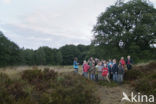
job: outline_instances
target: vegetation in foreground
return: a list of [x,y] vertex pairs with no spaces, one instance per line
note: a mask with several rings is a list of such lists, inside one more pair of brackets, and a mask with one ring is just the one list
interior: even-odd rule
[[1,73],[0,74],[0,100],[1,104],[96,104],[100,103],[98,98],[94,96],[94,88],[92,82],[80,76],[73,73],[61,73],[59,74],[53,70],[45,69],[44,71],[38,70],[26,70],[20,73],[20,78],[18,79],[10,79],[7,74]]
[[[112,88],[112,89],[120,86],[119,84],[112,82],[113,83],[108,83],[105,81],[100,81],[96,83],[85,78],[80,75],[75,74],[69,71],[69,72],[58,73],[53,70],[48,70],[50,69],[46,68],[43,70],[39,70],[38,68],[34,67],[34,69],[21,71],[11,76],[3,72],[0,73],[0,100],[1,104],[99,104],[101,100],[102,99],[97,97],[99,97],[96,92],[98,87],[103,86],[107,86],[102,88]],[[156,62],[151,62],[151,63],[144,65],[134,66],[132,70],[126,72],[124,77],[125,81],[124,84],[129,85],[136,91],[139,92],[146,94],[151,94],[156,96],[156,69]]]
[[156,96],[156,62],[152,62],[146,65],[136,66],[134,66],[133,70],[131,70],[125,73],[124,79],[127,81],[125,82],[129,84],[138,92],[142,92],[142,93]]

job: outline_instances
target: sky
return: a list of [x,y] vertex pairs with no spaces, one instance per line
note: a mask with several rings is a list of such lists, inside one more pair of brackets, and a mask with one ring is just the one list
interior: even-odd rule
[[[100,13],[105,11],[107,7],[111,6],[111,5],[115,4],[116,0],[0,0],[0,31],[2,31],[5,35],[7,37],[12,41],[13,41],[21,47],[33,49],[37,49],[41,46],[48,46],[52,48],[58,48],[65,45],[66,44],[72,44],[76,45],[80,44],[89,45],[91,41],[93,38],[93,34],[92,30],[94,25],[96,24],[97,18],[100,14]],[[156,8],[156,0],[150,0],[154,5]]]

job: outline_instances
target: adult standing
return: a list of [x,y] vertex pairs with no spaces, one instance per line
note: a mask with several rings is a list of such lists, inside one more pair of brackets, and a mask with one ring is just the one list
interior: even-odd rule
[[75,74],[76,73],[78,73],[78,67],[79,69],[78,65],[79,63],[78,62],[78,58],[76,56],[74,59],[73,65]]
[[93,67],[93,61],[94,61],[92,57],[91,57],[88,62],[88,63],[90,67],[88,71],[89,79],[92,79],[92,72],[91,74]]
[[112,81],[113,77],[112,70],[113,63],[111,59],[109,59],[108,66],[109,73],[109,77]]
[[113,59],[112,74],[113,74],[113,81],[117,82],[118,78],[117,73],[118,75],[118,66],[116,62],[116,59]]
[[126,63],[124,59],[124,57],[121,57],[120,61],[119,62],[122,66],[124,70],[124,68]]
[[119,63],[118,70],[118,82],[121,83],[123,82],[123,79],[124,69],[121,63]]
[[131,58],[131,56],[127,56],[126,65],[127,65],[127,69],[130,70],[132,69],[132,66],[133,62]]

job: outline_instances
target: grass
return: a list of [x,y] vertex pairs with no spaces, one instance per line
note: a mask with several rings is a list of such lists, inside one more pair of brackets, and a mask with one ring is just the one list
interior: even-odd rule
[[115,87],[119,85],[119,84],[116,83],[112,81],[113,82],[109,83],[106,81],[101,80],[96,83],[101,86],[111,87]]

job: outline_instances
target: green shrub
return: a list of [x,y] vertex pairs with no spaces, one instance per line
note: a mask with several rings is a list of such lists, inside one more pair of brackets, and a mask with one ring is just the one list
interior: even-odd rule
[[99,103],[99,99],[93,95],[94,93],[94,86],[93,88],[92,83],[81,76],[73,74],[74,73],[70,73],[66,75],[62,75],[61,80],[59,79],[57,82],[57,87],[52,91],[51,96],[51,103],[58,104],[97,104]]
[[1,85],[0,86],[0,103],[3,104],[11,104],[14,100],[13,96],[11,96],[7,90],[7,88],[6,88]]
[[31,83],[33,83],[34,80],[39,78],[43,75],[40,74],[42,74],[41,70],[25,70],[24,72],[23,70],[21,77],[22,75],[22,79],[27,81]]
[[129,80],[127,81],[135,80],[143,75],[144,74],[140,71],[142,70],[131,69],[133,70],[130,70],[126,71],[124,76],[124,80]]
[[47,69],[43,71],[39,70],[25,70],[22,74],[22,78],[23,80],[27,80],[28,82],[33,83],[37,81],[38,81],[38,82],[43,80],[44,81],[52,80],[56,79],[57,75],[57,74],[58,73],[53,70],[52,70]]
[[53,71],[54,70],[45,69],[44,71],[38,70],[27,70],[22,73],[22,79],[28,81],[30,84],[35,86],[34,89],[39,91],[43,91],[50,87],[51,83],[51,81],[55,80],[57,76],[57,72]]
[[26,84],[22,82],[24,81],[18,80],[11,80],[6,74],[2,73],[0,73],[0,100],[1,104],[11,104],[19,99],[23,98],[27,96],[27,95],[28,94],[23,91],[23,86]]
[[152,73],[152,74],[147,77],[150,79],[156,79],[156,73]]
[[20,99],[17,101],[16,101],[13,103],[11,104],[39,104],[37,102],[32,100],[32,99],[28,97],[26,98]]
[[26,84],[22,82],[24,81],[16,80],[14,81],[11,82],[11,83],[7,88],[9,94],[13,96],[15,100],[17,100],[21,98],[25,98],[27,95],[27,94],[23,89],[25,85]]
[[0,86],[6,85],[5,86],[5,87],[8,86],[11,81],[11,80],[8,76],[7,74],[1,73],[0,74]]
[[88,80],[81,76],[73,73],[69,73],[59,74],[52,70],[47,69],[43,71],[39,70],[27,70],[21,73],[22,79],[15,80],[11,79],[5,74],[0,73],[0,85],[1,83],[0,90],[0,100],[1,104],[99,104],[99,98],[98,98],[94,95],[95,87],[92,81]]
[[45,68],[43,72],[44,81],[45,80],[51,80],[49,79],[55,80],[58,74],[56,74],[58,73],[53,70],[51,70],[47,68]]
[[134,83],[136,83],[135,90],[139,92],[143,92],[148,93],[152,88],[152,86],[150,82],[146,79],[142,79],[138,80]]
[[147,76],[133,82],[133,84],[132,84],[136,91],[145,93],[146,94],[152,94],[156,96],[156,73],[154,73],[152,74]]

